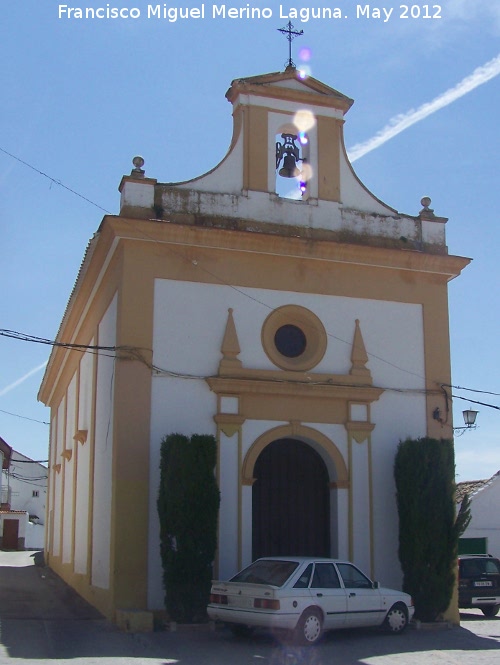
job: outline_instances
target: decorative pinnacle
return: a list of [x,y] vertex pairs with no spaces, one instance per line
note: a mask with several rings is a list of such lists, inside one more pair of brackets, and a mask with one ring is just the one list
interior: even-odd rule
[[303,35],[303,30],[298,31],[294,30],[293,24],[289,21],[286,27],[278,29],[278,31],[285,35],[289,43],[289,56],[288,60],[286,64],[286,68],[294,68],[295,70],[295,65],[292,59],[291,43],[295,37]]

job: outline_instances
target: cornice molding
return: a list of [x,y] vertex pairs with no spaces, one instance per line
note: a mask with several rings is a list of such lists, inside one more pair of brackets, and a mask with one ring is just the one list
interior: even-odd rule
[[378,400],[384,390],[367,385],[365,381],[359,382],[353,376],[335,375],[308,374],[306,378],[298,377],[293,378],[285,376],[292,373],[269,370],[247,370],[243,368],[240,376],[230,376],[211,377],[206,379],[211,390],[217,394],[225,394],[229,393],[241,395],[250,394],[264,394],[276,396],[319,397],[349,401],[359,401],[370,402]]

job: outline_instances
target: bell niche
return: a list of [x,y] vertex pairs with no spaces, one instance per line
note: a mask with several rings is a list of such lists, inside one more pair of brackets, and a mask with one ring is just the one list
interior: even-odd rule
[[278,196],[295,200],[306,200],[309,194],[308,184],[311,179],[312,173],[309,155],[309,138],[306,132],[292,125],[288,125],[280,130],[275,138],[276,160],[276,184],[275,191]]
[[312,203],[319,200],[340,203],[340,165],[346,160],[343,142],[344,115],[353,103],[351,99],[310,76],[303,78],[295,67],[289,66],[285,71],[234,80],[226,94],[233,107],[234,131],[229,159],[224,162],[228,177],[235,181],[235,192],[237,189],[235,164],[242,165],[240,191],[252,193],[267,193],[285,199]]

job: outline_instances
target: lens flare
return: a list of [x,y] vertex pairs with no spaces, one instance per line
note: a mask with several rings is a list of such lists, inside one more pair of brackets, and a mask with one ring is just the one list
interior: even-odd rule
[[306,182],[312,179],[313,175],[313,170],[310,164],[308,163],[303,163],[301,169],[300,180]]
[[309,76],[311,76],[311,69],[308,65],[304,64],[300,64],[298,68],[298,74],[299,78],[304,79],[305,79]]
[[316,120],[314,114],[309,110],[305,109],[301,109],[295,113],[293,121],[299,132],[300,133],[305,133],[315,126]]
[[302,47],[299,51],[299,58],[304,62],[309,62],[311,58],[312,54],[312,52],[310,48],[306,46],[307,47]]

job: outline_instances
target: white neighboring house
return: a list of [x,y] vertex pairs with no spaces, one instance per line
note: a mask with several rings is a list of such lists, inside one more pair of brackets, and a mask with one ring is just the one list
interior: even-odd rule
[[35,461],[17,451],[12,450],[9,468],[2,470],[2,493],[8,497],[7,503],[12,511],[24,511],[28,513],[29,521],[25,538],[25,549],[44,549],[44,540],[48,469],[42,463]]
[[500,470],[495,475],[488,479],[475,481],[462,482],[457,484],[456,500],[459,508],[466,493],[471,500],[471,520],[469,525],[460,540],[459,553],[487,553],[500,558],[500,516],[498,510],[500,502]]

